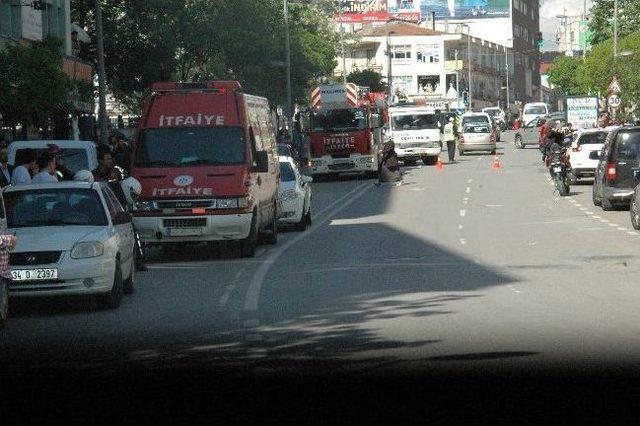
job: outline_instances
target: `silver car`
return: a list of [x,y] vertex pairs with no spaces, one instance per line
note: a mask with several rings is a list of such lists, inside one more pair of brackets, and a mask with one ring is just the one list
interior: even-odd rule
[[134,232],[131,219],[107,184],[82,182],[61,182],[59,183],[26,185],[4,188],[3,194],[7,223],[7,232],[15,234],[18,238],[17,244],[10,256],[12,280],[9,290],[11,297],[67,295],[96,295],[102,308],[112,309],[119,306],[123,293],[132,293],[135,274]]
[[466,113],[462,115],[460,129],[460,137],[458,147],[459,153],[461,156],[468,152],[483,151],[487,151],[492,154],[496,154],[496,136],[492,121],[488,114],[484,113]]

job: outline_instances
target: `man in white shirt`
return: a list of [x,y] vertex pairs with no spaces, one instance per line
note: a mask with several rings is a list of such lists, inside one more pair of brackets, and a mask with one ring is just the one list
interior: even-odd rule
[[26,149],[18,152],[16,164],[19,164],[15,168],[12,175],[11,184],[16,185],[27,184],[31,183],[31,171],[35,169],[36,167],[37,154],[35,150],[31,149]]
[[34,176],[32,183],[54,183],[59,181],[56,174],[56,157],[54,153],[48,152],[43,152],[38,162],[39,173]]

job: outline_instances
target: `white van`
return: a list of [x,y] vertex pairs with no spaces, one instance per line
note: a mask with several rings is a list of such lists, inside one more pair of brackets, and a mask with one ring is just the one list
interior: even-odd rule
[[389,128],[390,136],[393,140],[398,158],[408,165],[415,164],[418,159],[422,160],[425,165],[434,165],[441,152],[441,141],[439,117],[433,108],[411,106],[389,107]]
[[52,145],[55,145],[59,151],[58,156],[63,159],[65,167],[71,175],[80,170],[87,170],[91,171],[98,167],[97,154],[97,150],[95,144],[89,141],[63,140],[30,140],[28,141],[15,141],[10,144],[8,150],[8,163],[12,166],[16,166],[15,161],[17,152],[27,149],[32,149],[36,151],[38,157]]
[[537,118],[545,116],[551,113],[551,108],[548,104],[541,102],[537,102],[533,103],[527,103],[524,107],[522,117],[522,125],[525,126]]

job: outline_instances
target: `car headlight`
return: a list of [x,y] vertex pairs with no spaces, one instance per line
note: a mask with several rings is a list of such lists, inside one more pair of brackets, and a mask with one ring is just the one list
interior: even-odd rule
[[96,257],[102,256],[104,253],[104,247],[102,243],[98,242],[81,242],[74,245],[71,251],[71,258],[76,259],[80,259]]
[[290,190],[286,190],[281,193],[281,197],[282,201],[288,201],[297,198],[297,194],[295,190],[293,189],[288,189]]
[[134,204],[134,210],[139,211],[144,211],[155,210],[156,208],[155,202],[151,201],[136,201]]

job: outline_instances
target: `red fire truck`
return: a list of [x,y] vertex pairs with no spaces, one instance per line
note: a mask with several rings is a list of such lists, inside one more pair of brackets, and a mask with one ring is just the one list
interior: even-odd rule
[[320,85],[311,92],[311,108],[307,132],[310,143],[311,159],[311,174],[315,175],[353,172],[366,173],[376,177],[378,170],[378,157],[382,136],[381,129],[382,125],[379,104],[366,88],[359,87],[352,83],[344,85]]

